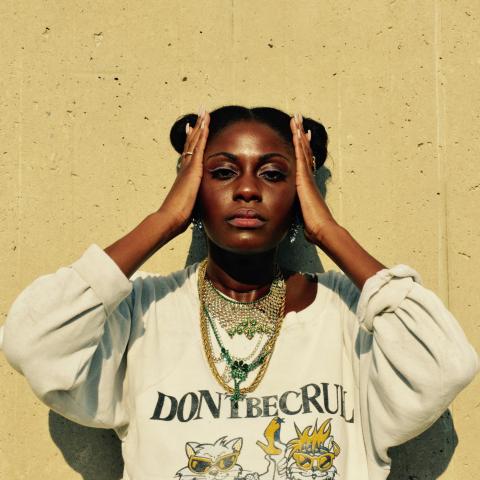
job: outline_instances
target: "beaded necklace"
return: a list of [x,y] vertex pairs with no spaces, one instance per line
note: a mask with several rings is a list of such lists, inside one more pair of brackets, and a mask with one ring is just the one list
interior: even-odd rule
[[[199,265],[198,282],[198,288],[200,300],[200,317],[202,341],[210,369],[218,382],[229,394],[234,407],[238,408],[238,402],[247,393],[254,391],[264,376],[274,349],[275,344],[279,334],[284,314],[286,285],[279,268],[277,266],[275,278],[269,293],[265,297],[253,302],[237,302],[224,296],[217,291],[215,318],[212,317],[209,301],[213,297],[207,293],[214,286],[206,278],[207,259]],[[261,312],[263,316],[267,311],[273,325],[269,324],[264,329],[265,321],[261,322],[262,328],[255,331],[268,338],[255,359],[253,352],[244,359],[237,358],[224,346],[214,320],[218,317],[221,325],[221,314],[222,310],[218,298],[222,298],[230,314],[236,308],[241,311],[242,322],[244,322],[247,314],[253,315],[257,306],[261,305]],[[246,380],[249,374],[258,368],[257,375],[249,386],[240,388],[240,384]],[[220,357],[214,357],[210,331],[211,330],[220,349]],[[215,364],[223,359],[226,365],[227,375],[219,373]],[[236,325],[234,334],[245,334],[248,339],[250,334],[244,330],[239,332]],[[226,379],[231,379],[234,383],[233,387],[227,383]],[[260,344],[260,339],[254,350],[255,352]],[[252,359],[251,363],[247,363],[247,359]],[[254,333],[249,337],[253,338]],[[268,303],[264,300],[268,298]]]

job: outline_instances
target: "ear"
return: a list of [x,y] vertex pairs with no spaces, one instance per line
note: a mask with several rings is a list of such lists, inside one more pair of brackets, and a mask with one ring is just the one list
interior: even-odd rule
[[328,449],[330,451],[332,451],[333,437],[334,436],[330,436],[325,440],[324,445],[324,447]]
[[243,444],[243,440],[241,437],[233,439],[229,442],[228,443],[229,448],[231,448],[236,452],[240,452]]
[[339,454],[340,454],[341,450],[340,446],[334,441],[332,443],[333,448],[333,452],[336,458]]
[[185,446],[187,457],[189,458],[197,453],[195,449],[200,445],[198,442],[187,442]]

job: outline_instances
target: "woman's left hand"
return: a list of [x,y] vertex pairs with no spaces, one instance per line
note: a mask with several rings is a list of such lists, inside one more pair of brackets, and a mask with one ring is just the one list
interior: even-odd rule
[[311,135],[311,131],[305,133],[303,127],[303,120],[302,115],[298,114],[291,118],[290,124],[292,132],[296,158],[296,187],[301,209],[304,225],[305,236],[308,241],[322,247],[321,240],[327,229],[329,227],[338,225],[326,204],[316,184],[314,174],[314,163],[313,154],[310,145]]

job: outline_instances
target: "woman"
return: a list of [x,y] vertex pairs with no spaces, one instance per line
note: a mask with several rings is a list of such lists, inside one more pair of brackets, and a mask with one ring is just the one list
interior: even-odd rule
[[[477,356],[454,318],[433,293],[421,286],[418,274],[405,264],[387,268],[369,254],[333,218],[314,182],[314,170],[325,162],[327,135],[319,123],[270,108],[247,109],[233,106],[180,118],[171,129],[171,142],[181,154],[177,178],[161,207],[125,236],[104,250],[93,243],[79,260],[53,274],[40,277],[21,294],[11,308],[5,326],[4,351],[11,364],[26,376],[38,397],[56,411],[81,424],[115,429],[122,441],[126,480],[181,479],[385,479],[390,469],[387,449],[419,434],[434,422],[478,371]],[[208,242],[208,260],[165,277],[136,272],[146,259],[187,228],[192,220],[205,231]],[[311,275],[284,271],[275,262],[279,242],[294,229],[299,217],[303,223],[306,238],[326,252],[347,275],[333,272]]]

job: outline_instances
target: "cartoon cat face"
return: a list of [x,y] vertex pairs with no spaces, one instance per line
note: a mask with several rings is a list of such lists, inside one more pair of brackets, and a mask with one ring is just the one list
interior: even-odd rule
[[292,480],[303,480],[310,478],[325,480],[333,480],[337,473],[337,469],[333,464],[335,459],[340,453],[340,446],[335,442],[331,433],[330,419],[327,419],[318,429],[316,421],[314,427],[308,426],[301,432],[295,424],[297,437],[287,442],[290,449],[288,470],[289,476]]
[[189,480],[236,480],[242,474],[242,467],[236,463],[241,450],[243,442],[241,438],[236,438],[227,442],[225,437],[221,437],[213,444],[190,442],[186,444],[186,452],[188,459],[188,465],[177,472],[177,476],[182,479]]

